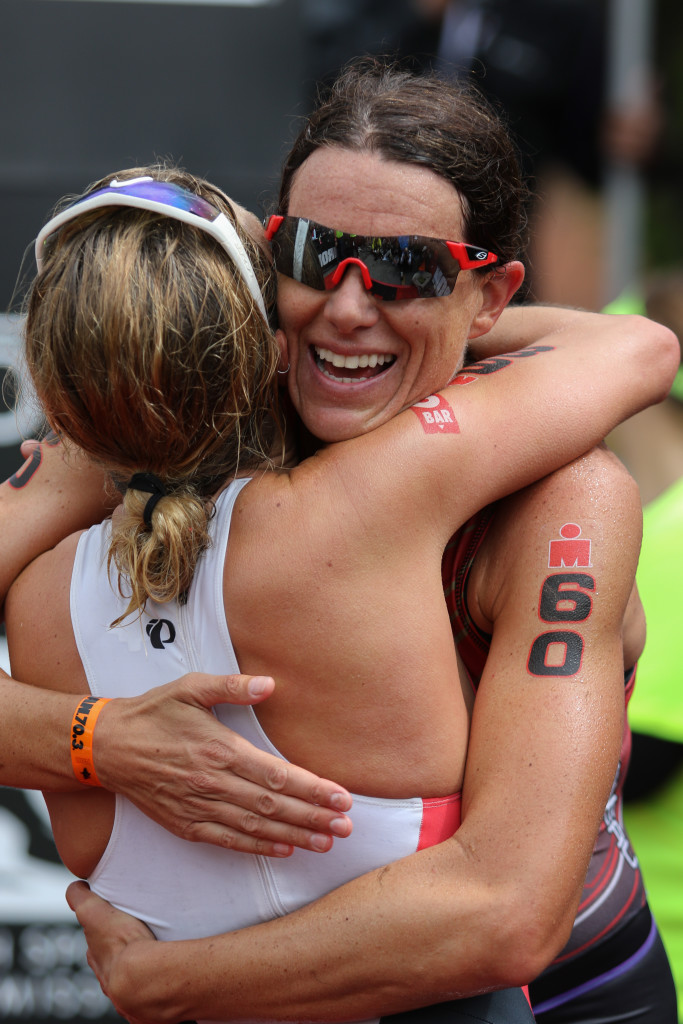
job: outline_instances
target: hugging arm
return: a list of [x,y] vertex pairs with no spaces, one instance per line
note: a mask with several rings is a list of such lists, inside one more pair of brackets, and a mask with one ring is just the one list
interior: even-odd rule
[[[66,457],[63,446],[51,438],[35,446],[23,465],[11,478],[0,485],[0,604],[2,608],[11,584],[32,559],[58,542],[64,535],[101,519],[110,509],[105,490],[103,474],[75,452]],[[2,701],[0,737],[3,753],[0,782],[4,785],[41,789],[78,788],[69,755],[69,739],[75,699],[62,694],[37,690],[14,681],[0,670],[0,693]]]
[[[578,329],[582,332],[594,332],[596,337],[600,337],[603,330],[619,330],[619,315],[595,313],[568,307],[530,304],[507,305],[491,329],[487,333],[469,340],[465,361],[469,363],[521,349],[527,346],[541,343],[552,344],[552,338],[570,330]],[[656,349],[651,354],[645,344],[642,350],[642,365],[647,366],[651,356],[656,360]]]
[[[251,702],[246,681],[193,675],[134,700],[110,702],[101,716],[94,742],[97,771],[107,787],[125,794],[172,831],[188,838],[264,851],[262,840],[310,846],[312,836],[329,831],[337,812],[348,809],[348,798],[340,788],[289,765],[284,778],[281,762],[236,741],[207,714],[208,701],[237,700]],[[0,596],[3,600],[11,583],[30,560],[73,530],[91,525],[112,509],[101,472],[74,453],[65,459],[61,445],[42,443],[12,481],[0,485]],[[638,317],[610,317],[546,307],[508,307],[490,333],[496,345],[554,343],[569,338],[590,343],[585,359],[593,358],[592,344],[613,346],[620,372],[631,371],[631,390],[624,375],[624,395],[637,394],[642,405],[662,399],[678,364],[679,345],[671,333]],[[54,693],[47,702],[40,693],[8,680],[3,683],[4,721],[8,730],[5,749],[10,749],[18,736],[24,738],[13,759],[7,759],[2,778],[5,784],[52,789],[69,789],[75,787],[66,745],[72,711],[70,699]],[[620,407],[622,417],[637,411],[624,400]],[[171,739],[179,728],[186,739],[182,747]],[[641,362],[646,370],[637,377]],[[586,447],[599,438],[586,439]]]

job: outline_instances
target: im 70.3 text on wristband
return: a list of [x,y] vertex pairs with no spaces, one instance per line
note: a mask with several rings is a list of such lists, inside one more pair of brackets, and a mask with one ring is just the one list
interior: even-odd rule
[[71,728],[71,758],[73,770],[76,777],[80,782],[94,786],[101,786],[95,770],[93,759],[93,735],[96,722],[102,709],[110,698],[99,698],[90,696],[80,701],[74,713]]

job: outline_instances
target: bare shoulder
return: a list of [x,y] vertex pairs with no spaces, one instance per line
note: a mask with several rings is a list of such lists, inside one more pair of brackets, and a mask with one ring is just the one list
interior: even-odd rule
[[24,570],[11,587],[5,603],[5,618],[10,659],[13,675],[25,682],[71,692],[81,692],[83,686],[74,688],[73,672],[76,666],[81,670],[71,626],[70,607],[70,590],[72,570],[80,533],[70,536],[49,551],[39,556]]

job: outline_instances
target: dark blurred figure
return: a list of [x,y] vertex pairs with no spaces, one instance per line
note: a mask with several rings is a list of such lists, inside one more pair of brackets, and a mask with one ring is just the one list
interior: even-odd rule
[[597,310],[604,304],[606,291],[604,237],[603,172],[607,159],[617,159],[639,166],[650,158],[658,134],[659,114],[653,91],[639,98],[637,105],[618,110],[608,108],[608,46],[606,4],[601,0],[415,0],[423,19],[421,31],[404,37],[402,51],[445,75],[471,74],[482,89],[503,107],[515,134],[537,199],[530,212],[533,247],[529,253],[529,282],[532,295],[536,300],[564,303]]
[[421,19],[417,13],[415,0],[300,0],[303,30],[305,41],[305,66],[306,90],[309,96],[309,108],[313,106],[317,88],[321,84],[332,84],[342,66],[354,57],[366,54],[397,54],[405,37],[410,36],[416,24],[421,28]]

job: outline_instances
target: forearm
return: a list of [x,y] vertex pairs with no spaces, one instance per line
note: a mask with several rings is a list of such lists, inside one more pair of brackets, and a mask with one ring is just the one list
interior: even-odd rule
[[[512,918],[502,908],[512,896],[512,882],[506,884],[507,895],[482,885],[470,854],[459,842],[453,840],[360,878],[288,917],[216,938],[183,942],[134,944],[125,953],[108,983],[116,995],[128,993],[130,1011],[146,1020],[170,1021],[192,1018],[225,1020],[262,1019],[344,1021],[389,1013],[527,981],[541,968],[531,952],[534,942],[526,942],[520,919],[515,922],[515,942],[506,925]],[[443,876],[453,879],[446,888]]]
[[634,377],[647,374],[645,383],[652,382],[652,394],[643,405],[663,400],[677,371],[680,359],[680,347],[674,334],[663,326],[640,316],[617,314],[603,314],[557,306],[521,305],[507,307],[487,334],[469,341],[466,362],[470,363],[535,345],[547,344],[553,346],[586,344],[596,346],[604,342],[609,346],[615,357],[623,360],[626,366],[631,366]]
[[[595,405],[595,394],[601,394],[602,406],[618,410],[617,422],[663,400],[667,395],[680,364],[680,348],[677,338],[668,328],[640,316],[599,314],[557,307],[521,306],[505,310],[488,334],[470,343],[469,363],[510,352],[510,358],[481,368],[479,372],[492,372],[531,354],[543,353],[545,345],[564,367],[557,367],[553,383],[580,379],[575,372],[578,368],[588,374],[588,385],[582,384],[584,398],[592,393],[591,403]],[[525,379],[526,387],[548,387],[548,380],[534,379],[530,373]],[[528,353],[516,350],[529,347]],[[611,391],[607,382],[615,386]]]
[[541,342],[550,335],[571,325],[587,325],[589,316],[596,323],[602,319],[601,315],[559,306],[526,304],[507,306],[496,323],[486,334],[468,342],[467,361],[471,362],[512,351]]
[[0,670],[0,698],[1,702],[0,727],[0,747],[3,751],[0,766],[0,785],[58,791],[77,791],[81,786],[75,776],[71,765],[69,740],[72,719],[79,697],[36,688],[13,680]]

